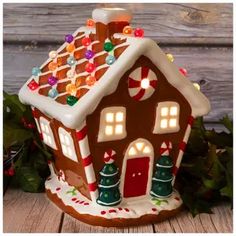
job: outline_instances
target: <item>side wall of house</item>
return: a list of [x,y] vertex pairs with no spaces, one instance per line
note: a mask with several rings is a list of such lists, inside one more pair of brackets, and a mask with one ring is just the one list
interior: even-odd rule
[[[174,164],[178,155],[180,145],[185,133],[190,115],[191,115],[191,108],[188,102],[178,90],[168,83],[168,81],[160,71],[148,58],[141,56],[135,63],[133,67],[123,75],[119,75],[122,77],[115,93],[104,97],[92,114],[87,117],[88,137],[89,137],[90,151],[93,157],[94,169],[96,173],[97,179],[99,179],[99,172],[104,165],[103,158],[105,152],[110,148],[116,151],[117,155],[117,158],[115,162],[121,172],[124,155],[128,146],[133,141],[139,138],[143,138],[146,139],[152,143],[154,150],[155,161],[160,157],[159,150],[162,142],[167,141],[171,141],[173,145],[173,149],[171,153]],[[101,142],[97,141],[99,131],[100,115],[103,109],[112,106],[122,106],[126,107],[126,126],[127,136],[120,140]],[[130,97],[128,90],[128,79],[129,75],[132,71],[141,66],[149,67],[157,76],[158,80],[156,89],[150,98],[143,101],[137,101]],[[165,101],[173,101],[178,103],[180,107],[180,113],[179,120],[180,128],[179,132],[164,134],[153,134],[156,112],[156,108],[159,102],[163,102]]]
[[[90,195],[88,187],[87,179],[86,179],[84,167],[83,167],[81,155],[79,147],[76,136],[76,131],[68,128],[66,127],[60,122],[55,119],[51,118],[47,116],[39,110],[35,108],[34,109],[34,116],[37,120],[39,122],[40,117],[43,117],[50,122],[50,126],[53,133],[54,138],[57,149],[57,150],[54,149],[50,147],[47,147],[52,151],[54,158],[54,169],[57,174],[61,169],[63,171],[65,175],[65,179],[68,184],[72,186],[75,186],[82,194],[90,199]],[[71,136],[73,140],[75,151],[77,156],[78,162],[76,162],[63,155],[63,153],[59,137],[58,130],[60,127],[67,131]]]

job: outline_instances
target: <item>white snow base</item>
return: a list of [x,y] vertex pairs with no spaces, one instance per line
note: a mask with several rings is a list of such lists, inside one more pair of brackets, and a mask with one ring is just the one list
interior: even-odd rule
[[119,205],[111,207],[101,206],[95,203],[88,199],[72,186],[61,180],[53,173],[48,179],[45,184],[45,188],[51,191],[51,193],[56,194],[58,198],[60,198],[65,205],[71,207],[80,214],[88,214],[94,216],[98,216],[103,217],[108,219],[117,218],[138,218],[142,216],[147,214],[151,214],[158,215],[160,211],[167,210],[174,210],[182,205],[182,201],[178,192],[175,189],[170,197],[164,199],[152,198],[151,196],[147,196],[141,197],[124,199]]

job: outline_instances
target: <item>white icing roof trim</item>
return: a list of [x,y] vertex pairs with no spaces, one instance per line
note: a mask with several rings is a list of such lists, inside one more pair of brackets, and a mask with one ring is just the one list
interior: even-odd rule
[[132,18],[132,13],[129,11],[125,9],[121,8],[101,8],[93,10],[92,14],[92,18],[96,21],[94,22],[100,22],[106,24],[110,23],[111,22],[118,22],[123,21],[130,22]]
[[[24,84],[19,93],[19,97],[21,102],[35,106],[37,108],[49,116],[61,121],[65,126],[73,129],[78,128],[85,119],[87,115],[91,114],[96,108],[104,96],[111,94],[116,91],[119,81],[124,73],[132,67],[137,59],[142,55],[148,57],[159,69],[165,76],[170,84],[180,91],[189,103],[192,109],[192,115],[195,117],[207,114],[210,110],[210,104],[207,98],[198,90],[194,87],[191,81],[180,73],[176,65],[168,60],[166,56],[153,40],[145,38],[141,38],[127,37],[127,43],[131,45],[123,52],[119,58],[105,73],[98,83],[91,88],[74,106],[63,105],[48,97],[38,94],[37,89],[34,93],[26,85],[31,81],[32,77]],[[124,35],[120,34],[115,34],[115,37],[124,38]],[[85,28],[81,28],[75,32],[77,33]]]

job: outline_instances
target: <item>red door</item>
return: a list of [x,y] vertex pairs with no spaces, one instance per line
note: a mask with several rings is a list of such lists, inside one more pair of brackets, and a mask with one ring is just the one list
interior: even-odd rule
[[141,158],[136,158],[128,159],[127,161],[125,177],[124,184],[124,194],[123,192],[124,197],[135,197],[145,195],[146,193],[148,179],[149,167],[150,158],[148,157],[139,157]]

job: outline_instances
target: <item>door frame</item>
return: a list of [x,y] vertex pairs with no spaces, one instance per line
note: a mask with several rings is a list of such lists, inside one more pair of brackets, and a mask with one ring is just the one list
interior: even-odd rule
[[[127,199],[138,198],[147,196],[150,193],[152,180],[153,170],[154,154],[154,150],[152,145],[147,139],[139,138],[131,142],[125,152],[125,153],[122,166],[122,170],[120,180],[120,191],[122,198]],[[146,194],[141,196],[135,197],[131,197],[125,198],[123,192],[124,194],[124,185],[126,172],[127,162],[128,159],[142,158],[143,157],[149,157],[149,162],[148,179],[147,183]],[[135,155],[129,155],[129,151],[131,147],[134,147],[136,143],[138,143],[140,142],[144,143],[145,147],[148,146],[150,149],[150,153],[140,153],[140,152]]]

